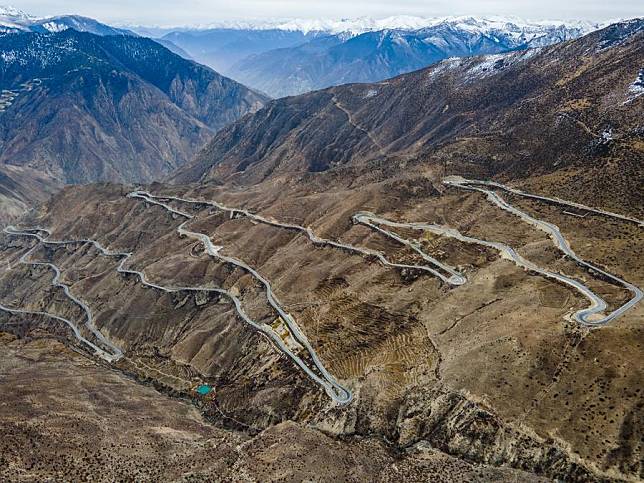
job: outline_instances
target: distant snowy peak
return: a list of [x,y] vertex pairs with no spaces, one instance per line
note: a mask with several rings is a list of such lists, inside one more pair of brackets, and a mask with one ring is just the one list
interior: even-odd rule
[[30,16],[16,8],[9,6],[0,6],[0,31],[11,30],[27,30],[29,29],[23,25],[33,19]]
[[257,30],[268,30],[272,29],[290,31],[300,31],[304,33],[315,32],[321,32],[336,34],[347,32],[356,35],[368,32],[386,30],[401,30],[414,31],[441,25],[447,25],[472,33],[485,34],[495,30],[538,31],[550,28],[577,29],[584,32],[589,32],[600,27],[598,24],[580,21],[576,22],[554,21],[527,21],[512,17],[494,17],[480,18],[468,16],[460,17],[439,17],[431,18],[411,16],[394,16],[381,19],[363,17],[352,19],[289,19],[222,21],[206,25],[192,26],[193,30],[216,29]]
[[16,20],[28,20],[33,17],[31,17],[24,12],[14,7],[10,6],[0,6],[0,18],[4,17],[5,18],[10,18]]
[[32,30],[39,30],[40,28],[52,33],[60,32],[71,28],[80,32],[86,32],[98,35],[135,35],[134,33],[126,30],[114,28],[110,26],[101,23],[93,19],[86,17],[71,15],[63,16],[45,18],[34,21],[31,23]]
[[78,31],[91,33],[99,35],[136,35],[132,32],[111,27],[101,23],[93,19],[74,15],[68,15],[39,18],[31,16],[13,7],[7,6],[0,6],[0,31],[28,31],[44,33],[49,32],[54,33],[63,31],[71,28]]

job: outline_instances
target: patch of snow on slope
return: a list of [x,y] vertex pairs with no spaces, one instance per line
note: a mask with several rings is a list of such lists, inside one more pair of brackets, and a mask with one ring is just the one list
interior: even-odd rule
[[629,97],[625,104],[633,101],[640,96],[644,95],[644,68],[639,70],[638,75],[636,79],[629,87]]
[[61,32],[70,28],[66,25],[62,23],[58,23],[54,21],[50,21],[50,22],[43,23],[42,26],[44,28],[48,31],[54,33]]
[[542,48],[534,48],[521,51],[499,54],[489,55],[473,59],[472,62],[481,61],[471,66],[467,71],[465,80],[467,82],[486,77],[513,65],[531,58],[541,52]]
[[6,64],[10,64],[14,62],[18,59],[17,53],[14,51],[6,51],[8,52],[4,52],[0,53],[0,57]]
[[494,55],[490,55],[480,58],[480,62],[469,69],[468,70],[466,79],[468,80],[479,79],[487,76],[491,74],[496,70],[499,70],[505,67],[506,54],[494,54]]
[[460,66],[464,59],[457,57],[450,57],[434,65],[426,71],[425,78],[426,84],[429,85],[434,78],[438,75],[442,73],[450,70]]

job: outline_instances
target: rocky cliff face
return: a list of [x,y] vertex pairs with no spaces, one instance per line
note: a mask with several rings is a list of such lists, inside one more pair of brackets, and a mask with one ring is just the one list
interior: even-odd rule
[[186,162],[218,129],[247,113],[258,109],[267,99],[205,67],[183,59],[150,40],[125,36],[100,37],[70,30],[54,34],[4,34],[1,41],[0,82],[5,90],[0,115],[0,162],[34,167],[64,182],[78,183],[102,180],[119,181],[144,181],[159,178]]

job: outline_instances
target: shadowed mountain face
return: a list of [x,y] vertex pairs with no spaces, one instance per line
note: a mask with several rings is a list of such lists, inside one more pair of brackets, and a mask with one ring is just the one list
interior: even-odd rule
[[577,187],[587,182],[596,192],[585,195],[602,197],[610,179],[610,188],[624,197],[615,201],[628,205],[637,194],[635,174],[642,161],[642,97],[633,93],[644,54],[643,20],[636,20],[599,31],[580,39],[541,49],[467,59],[450,59],[427,69],[375,84],[348,85],[271,102],[262,110],[222,130],[198,156],[195,162],[179,171],[176,181],[225,181],[233,174],[238,182],[258,183],[269,177],[363,166],[368,162],[380,159],[393,171],[404,160],[419,159],[445,166],[452,172],[489,177],[499,175],[509,178],[525,177],[534,173],[574,172]]
[[357,36],[350,36],[346,34],[321,36],[298,46],[268,51],[242,60],[231,67],[227,72],[232,77],[247,85],[252,86],[274,97],[281,97],[352,82],[375,82],[426,67],[447,58],[501,53],[516,50],[544,46],[578,37],[585,32],[584,27],[550,26],[521,26],[508,22],[503,25],[491,26],[473,19],[458,22],[444,22],[434,26],[412,31],[395,29],[363,33]]
[[160,177],[186,162],[219,128],[262,106],[266,98],[205,67],[179,57],[151,40],[126,36],[96,36],[69,29],[55,34],[11,33],[0,36],[0,84],[4,88],[0,116],[0,162],[35,167],[65,182],[118,181],[144,181]]

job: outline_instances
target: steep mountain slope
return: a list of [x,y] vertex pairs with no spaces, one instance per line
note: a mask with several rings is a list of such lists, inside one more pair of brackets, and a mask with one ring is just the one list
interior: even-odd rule
[[591,29],[591,25],[523,24],[467,18],[455,20],[445,20],[434,25],[416,30],[391,29],[365,33],[355,36],[344,34],[333,35],[322,44],[314,40],[305,45],[270,51],[242,60],[226,72],[241,82],[266,92],[275,98],[351,82],[374,82],[425,67],[447,58],[500,53],[521,49],[544,46],[579,37]]
[[[575,192],[576,197],[603,200],[604,196],[611,196],[611,203],[638,210],[632,202],[637,194],[635,173],[642,167],[642,97],[632,98],[631,86],[636,82],[644,53],[643,20],[635,20],[593,33],[581,39],[542,49],[469,59],[450,59],[430,68],[376,84],[348,85],[272,102],[259,112],[221,131],[191,166],[184,169],[175,177],[178,182],[234,179],[258,183],[267,177],[361,165],[370,160],[381,159],[392,169],[401,161],[420,158],[458,173],[466,171],[485,177],[502,175],[507,178],[525,177],[531,174],[560,172],[572,176],[578,188],[586,181],[589,188]],[[612,196],[605,190],[610,184]]]
[[216,130],[261,106],[266,98],[205,67],[179,57],[151,40],[127,36],[97,36],[69,29],[53,34],[7,33],[0,36],[0,83],[5,90],[0,119],[0,162],[35,167],[64,182],[84,182],[100,180],[135,181],[155,179],[186,162]]
[[[211,478],[212,472],[261,481],[281,476],[299,481],[313,474],[386,481],[522,480],[615,481],[641,479],[643,299],[642,222],[633,219],[643,201],[634,186],[641,172],[641,22],[629,22],[541,51],[445,62],[433,68],[377,84],[346,86],[275,102],[223,130],[195,164],[177,178],[190,184],[138,187],[113,185],[69,186],[0,235],[0,361],[13,399],[28,399],[34,389],[23,384],[43,364],[56,365],[56,378],[72,373],[79,400],[54,419],[27,417],[35,408],[33,404],[0,414],[10,473],[37,478],[95,470],[86,459],[60,459],[51,435],[64,442],[80,428],[100,426],[102,441],[137,439],[136,460],[154,463],[154,477]],[[188,426],[154,412],[150,425],[131,422],[150,393],[131,389],[97,393],[116,373],[158,388],[159,408],[168,396],[189,399],[214,424],[238,441],[231,452],[220,438],[202,459],[193,442]],[[71,392],[42,378],[38,400],[64,401]],[[105,474],[129,478],[136,461],[119,464],[97,449],[96,458],[108,457]],[[606,210],[612,206],[626,217],[541,197],[552,193]],[[503,185],[446,178],[455,175],[508,178]],[[83,355],[84,372],[73,362],[60,343]],[[128,424],[110,424],[103,415],[119,414]],[[388,458],[375,451],[373,440],[386,445]],[[76,438],[68,451],[76,453],[86,440]],[[32,440],[41,441],[34,461]],[[54,346],[58,359],[45,354]]]

